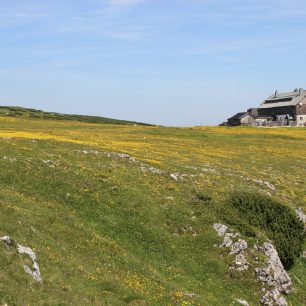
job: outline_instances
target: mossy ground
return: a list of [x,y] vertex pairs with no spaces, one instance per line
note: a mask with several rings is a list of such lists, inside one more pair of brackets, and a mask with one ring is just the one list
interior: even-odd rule
[[[247,299],[251,305],[258,305],[261,286],[251,270],[245,273],[229,273],[228,266],[231,257],[213,246],[221,241],[212,228],[212,224],[222,219],[220,211],[227,194],[233,190],[248,190],[267,193],[293,207],[306,207],[305,187],[306,167],[306,129],[206,128],[174,128],[108,125],[21,118],[0,118],[0,236],[9,235],[21,244],[32,247],[37,254],[42,274],[43,284],[36,284],[23,270],[21,259],[14,250],[0,243],[0,302],[12,305],[162,305],[235,305],[235,298]],[[290,273],[297,291],[287,298],[292,305],[304,305],[306,288],[304,276],[306,272],[305,259],[298,259]],[[163,175],[140,171],[139,164],[117,157],[108,157],[102,152],[117,152],[129,154],[147,164],[163,170]],[[192,175],[181,181],[170,179],[170,173],[181,173]],[[273,191],[264,185],[254,182],[253,178],[272,183],[277,190]]]

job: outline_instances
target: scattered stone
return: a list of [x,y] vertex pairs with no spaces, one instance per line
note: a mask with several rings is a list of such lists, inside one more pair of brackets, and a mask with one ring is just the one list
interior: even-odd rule
[[233,269],[233,268],[239,271],[244,271],[248,269],[249,267],[248,263],[244,254],[242,253],[238,254],[237,254],[235,258],[235,266],[231,268]]
[[264,182],[264,186],[265,186],[271,190],[274,191],[276,190],[275,186],[268,182]]
[[262,180],[258,179],[253,179],[252,181],[258,184],[263,184],[264,182]]
[[[86,155],[91,154],[96,154],[94,155],[102,154],[110,158],[114,157],[127,160],[127,161],[132,163],[139,164],[141,172],[150,172],[154,174],[167,174],[167,172],[147,164],[142,162],[134,157],[130,156],[129,154],[113,152],[100,152],[95,150],[89,149],[84,149],[80,151],[77,152],[79,152]],[[196,176],[195,174],[175,173],[171,173],[173,174],[169,174],[172,179],[176,181],[180,180],[184,180],[186,178],[192,178]],[[214,169],[210,169],[210,172],[214,172]],[[197,170],[199,168],[193,167]]]
[[196,294],[194,293],[183,292],[183,294],[187,297],[192,299],[196,297]]
[[242,252],[247,249],[247,242],[245,240],[239,239],[237,243],[236,241],[233,245],[232,244],[231,251],[232,249],[231,254],[238,254]]
[[95,154],[96,155],[100,153],[101,152],[99,152],[95,150],[83,150],[80,152],[86,155],[89,154]]
[[274,185],[266,181],[265,182],[259,179],[252,179],[252,181],[260,185],[264,186],[269,189],[273,191],[277,190],[276,189]]
[[244,254],[244,252],[247,248],[247,242],[244,240],[240,239],[235,242],[232,241],[241,235],[239,233],[235,233],[229,232],[229,230],[227,226],[222,224],[216,223],[213,226],[216,231],[217,231],[218,235],[224,237],[223,242],[219,247],[222,247],[231,248],[231,250],[230,254],[236,254],[234,263],[230,268],[230,270],[234,270],[241,271],[247,270],[249,267],[248,263]]
[[248,269],[248,263],[245,257],[244,252],[247,248],[247,243],[245,240],[239,239],[239,240],[231,245],[231,253],[229,254],[236,254],[235,259],[235,265],[230,268],[231,269],[235,269],[239,271],[243,271]]
[[58,166],[54,161],[50,160],[42,160],[43,163],[47,165],[51,168],[54,168]]
[[224,236],[224,238],[223,243],[219,246],[222,247],[231,247],[233,243],[232,236],[233,238],[233,234],[231,233],[226,233]]
[[11,162],[15,162],[16,160],[16,158],[13,158],[5,156],[4,155],[3,160],[7,160]]
[[248,302],[244,300],[240,299],[236,299],[237,303],[239,303],[241,305],[245,306],[249,306]]
[[193,236],[197,236],[197,232],[190,226],[184,226],[180,228],[179,227],[178,234],[182,235],[183,234],[192,234]]
[[42,280],[38,263],[37,264],[37,259],[36,255],[32,249],[28,247],[24,247],[24,246],[18,244],[17,249],[18,254],[25,254],[29,256],[32,261],[33,265],[32,264],[32,269],[26,265],[24,265],[24,270],[33,277],[36,281],[41,283],[42,281]]
[[[165,173],[163,171],[159,169],[143,163],[141,163],[140,166],[140,170],[143,172],[150,172],[154,174],[161,174]],[[137,162],[139,161],[134,161]]]
[[215,173],[213,174],[217,173],[216,169],[212,168],[202,168],[201,170],[202,172],[211,173]]
[[224,236],[228,229],[229,228],[225,225],[217,223],[216,222],[213,226],[213,227],[217,232],[219,236]]
[[217,231],[218,235],[224,237],[223,243],[219,246],[222,247],[228,247],[232,246],[233,242],[232,238],[236,238],[241,235],[239,233],[235,233],[227,232],[228,231],[228,227],[225,225],[216,223],[216,224],[213,225],[214,229]]
[[174,174],[170,174],[170,176],[173,180],[178,181],[178,179],[176,175]]
[[8,236],[3,236],[5,237],[1,237],[0,240],[1,241],[7,245],[8,246],[12,246],[13,244],[13,240]]

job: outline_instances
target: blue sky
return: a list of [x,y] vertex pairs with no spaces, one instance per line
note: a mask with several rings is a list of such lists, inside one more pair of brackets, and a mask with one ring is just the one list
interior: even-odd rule
[[98,115],[168,125],[187,125],[218,124],[234,113],[257,105],[275,90],[284,91],[306,86],[306,0],[298,0],[122,0],[0,0],[0,104],[30,107],[51,111]]

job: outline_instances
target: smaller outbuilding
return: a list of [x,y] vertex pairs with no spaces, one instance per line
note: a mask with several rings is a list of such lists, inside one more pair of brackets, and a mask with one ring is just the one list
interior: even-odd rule
[[255,119],[254,115],[253,115],[249,112],[240,112],[233,116],[229,118],[228,117],[227,125],[232,126],[247,125],[251,125],[254,123]]

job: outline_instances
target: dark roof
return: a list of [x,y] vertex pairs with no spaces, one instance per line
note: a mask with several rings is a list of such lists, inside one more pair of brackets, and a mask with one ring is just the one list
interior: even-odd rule
[[229,118],[228,119],[228,120],[232,120],[239,119],[248,113],[246,112],[241,112],[239,113],[238,113],[235,115]]
[[283,93],[279,93],[277,92],[269,97],[263,102],[261,104],[258,108],[270,108],[279,107],[290,106],[294,106],[302,102],[306,97],[306,90],[300,89],[301,90],[296,90],[293,92]]

